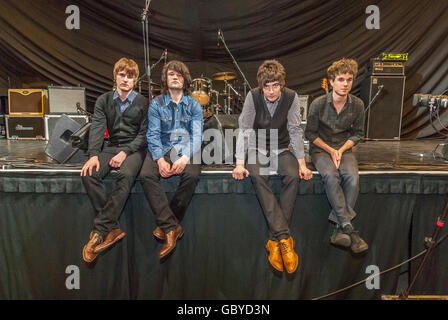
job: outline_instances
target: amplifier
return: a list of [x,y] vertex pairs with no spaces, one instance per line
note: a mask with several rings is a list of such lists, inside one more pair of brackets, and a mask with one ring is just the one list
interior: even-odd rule
[[371,65],[372,75],[404,75],[405,73],[405,67],[403,62],[395,61],[383,61],[373,60]]
[[[64,115],[46,115],[44,116],[45,126],[45,140],[49,140],[52,135],[53,132],[57,122]],[[89,120],[88,116],[82,115],[65,115],[69,118],[79,123],[80,127],[84,126],[85,124],[89,122]]]
[[48,94],[49,114],[77,114],[77,104],[85,110],[86,106],[85,87],[76,87],[54,86],[48,86]]
[[48,113],[48,93],[46,89],[8,89],[9,114],[10,116],[27,117],[43,116],[43,115]]
[[12,117],[8,115],[5,115],[6,129],[6,134],[8,139],[20,139],[41,140],[45,140],[44,117]]

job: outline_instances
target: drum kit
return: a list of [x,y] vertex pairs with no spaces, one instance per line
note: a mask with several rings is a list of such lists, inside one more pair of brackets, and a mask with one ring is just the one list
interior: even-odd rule
[[205,77],[196,78],[192,80],[191,89],[191,95],[199,102],[203,109],[204,121],[215,114],[223,114],[240,113],[242,106],[242,96],[238,91],[239,88],[236,74],[233,72],[222,72],[213,74],[212,79]]
[[[216,114],[224,114],[241,113],[244,96],[239,92],[242,91],[237,79],[237,75],[233,72],[221,72],[213,74],[212,79],[203,76],[193,79],[190,86],[191,96],[197,100],[203,109],[204,121]],[[151,94],[153,98],[161,94],[162,90],[161,86],[151,80]],[[148,88],[148,80],[143,80],[139,82],[139,92],[147,92]]]

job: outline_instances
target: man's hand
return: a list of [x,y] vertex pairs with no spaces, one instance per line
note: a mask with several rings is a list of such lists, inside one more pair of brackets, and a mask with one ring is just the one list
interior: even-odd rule
[[171,166],[170,165],[164,158],[159,158],[157,161],[158,166],[160,175],[164,178],[167,178],[173,175]]
[[92,156],[84,165],[81,170],[81,176],[86,176],[88,173],[90,177],[91,175],[92,177],[92,169],[95,168],[97,172],[100,168],[100,164],[98,158],[98,156]]
[[302,179],[306,180],[310,180],[313,176],[313,174],[311,170],[306,167],[306,165],[304,166],[299,166],[299,177]]
[[114,168],[119,168],[124,161],[126,159],[127,155],[124,151],[121,151],[110,160],[109,165],[110,166]]
[[342,154],[339,150],[332,149],[330,153],[332,159],[337,169],[339,169],[340,164],[341,160]]
[[232,172],[232,177],[237,180],[241,180],[245,178],[243,177],[248,177],[249,175],[249,171],[243,166],[245,165],[236,165]]
[[173,165],[171,169],[172,174],[177,175],[182,173],[186,166],[189,160],[189,157],[185,155],[183,155],[183,156],[173,163]]

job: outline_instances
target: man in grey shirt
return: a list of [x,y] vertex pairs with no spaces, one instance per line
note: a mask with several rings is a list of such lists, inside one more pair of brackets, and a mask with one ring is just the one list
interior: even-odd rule
[[310,153],[312,161],[322,178],[327,196],[332,208],[329,218],[336,226],[330,241],[333,245],[345,247],[349,247],[355,254],[368,251],[368,246],[351,224],[351,220],[357,215],[353,209],[359,193],[359,182],[358,163],[351,149],[358,143],[363,136],[364,122],[364,105],[362,101],[349,93],[352,87],[353,81],[357,74],[358,68],[356,61],[349,59],[342,59],[333,63],[327,70],[328,76],[333,90],[329,93],[316,99],[311,105],[309,110],[305,135],[310,142]]
[[[286,74],[283,66],[275,60],[267,60],[258,68],[257,78],[259,87],[250,91],[247,96],[239,120],[239,133],[237,143],[236,157],[237,161],[233,174],[234,179],[240,180],[250,175],[260,204],[267,221],[270,235],[266,248],[269,253],[268,260],[276,270],[283,271],[284,267],[288,273],[296,272],[298,265],[298,256],[294,249],[294,241],[290,234],[289,226],[298,192],[300,178],[307,180],[312,177],[312,173],[306,166],[304,157],[303,134],[300,124],[301,123],[297,93],[285,87],[285,80]],[[278,202],[269,185],[269,172],[275,169],[282,178],[282,188],[279,201]],[[245,167],[246,149],[249,153],[247,169]],[[292,151],[288,151],[291,145]]]

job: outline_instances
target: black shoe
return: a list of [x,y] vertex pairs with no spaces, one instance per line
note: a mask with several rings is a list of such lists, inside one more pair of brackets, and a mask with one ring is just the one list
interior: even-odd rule
[[344,233],[349,235],[351,239],[351,245],[350,247],[351,251],[357,254],[362,253],[368,250],[368,246],[366,242],[360,237],[359,232],[359,231],[354,230],[352,225],[348,223],[343,229]]

